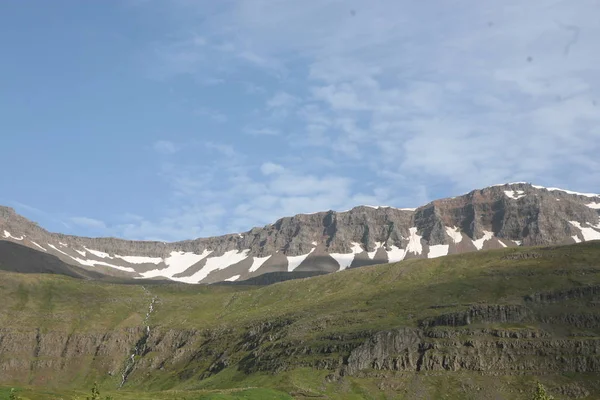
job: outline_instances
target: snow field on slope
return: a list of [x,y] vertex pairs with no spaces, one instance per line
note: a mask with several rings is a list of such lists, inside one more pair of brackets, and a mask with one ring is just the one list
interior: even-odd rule
[[592,227],[583,227],[582,224],[576,221],[569,221],[569,223],[576,227],[580,230],[585,241],[596,240],[600,240],[600,228],[600,224]]
[[209,255],[213,251],[204,250],[202,254],[197,254],[189,252],[179,252],[175,251],[171,252],[169,257],[165,258],[164,262],[167,267],[162,269],[157,269],[141,273],[139,274],[144,278],[150,278],[163,276],[168,278],[172,278],[175,275],[183,272]]
[[435,258],[444,256],[448,255],[449,247],[449,245],[432,245],[434,246],[429,246],[429,252],[427,256],[429,258]]
[[294,256],[287,256],[288,264],[288,272],[291,272],[295,270],[315,249],[314,247],[310,252],[304,255]]
[[188,277],[172,278],[170,279],[188,283],[198,283],[204,279],[213,271],[224,269],[241,261],[247,258],[250,249],[246,249],[241,251],[233,250],[225,252],[222,256],[211,257],[207,258],[206,262],[203,268],[192,275]]
[[355,255],[360,253],[363,251],[362,247],[359,243],[353,242],[352,243],[351,253],[330,253],[330,256],[336,260],[339,265],[341,270],[347,269],[351,264],[354,259]]

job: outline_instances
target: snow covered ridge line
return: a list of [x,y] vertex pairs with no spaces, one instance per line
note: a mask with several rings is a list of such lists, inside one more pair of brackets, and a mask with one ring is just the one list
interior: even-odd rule
[[574,195],[582,196],[587,197],[593,197],[591,198],[599,197],[600,199],[600,194],[586,193],[575,192],[573,191],[557,188],[548,188],[540,186],[534,185],[530,185],[533,187],[537,189],[545,189],[549,191],[559,191]]
[[[356,206],[351,209],[341,211],[331,210],[338,214],[348,213],[349,212],[357,208],[364,207],[375,209],[388,209],[413,212],[417,210],[417,208],[400,208],[389,206],[384,206],[362,205],[358,205],[360,206]],[[317,211],[319,212],[305,213],[301,213],[297,215],[314,215],[323,213],[327,213],[329,211]]]
[[[558,191],[563,192],[569,194],[587,197],[596,198],[600,198],[600,194],[588,193],[575,192],[570,190],[552,187],[548,188],[543,186],[535,185],[528,182],[512,182],[514,183],[496,184],[489,187],[500,187],[516,185],[528,185],[536,189],[544,189],[548,191]],[[515,192],[523,192],[521,189]],[[505,193],[507,192],[509,191],[505,191]],[[507,195],[508,197],[508,192]]]

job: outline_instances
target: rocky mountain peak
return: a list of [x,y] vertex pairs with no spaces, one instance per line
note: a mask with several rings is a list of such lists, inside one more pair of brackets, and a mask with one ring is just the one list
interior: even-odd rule
[[104,274],[142,278],[166,278],[189,283],[207,283],[226,280],[243,280],[268,272],[310,271],[329,272],[366,265],[398,261],[409,258],[432,258],[456,253],[512,246],[558,244],[600,239],[600,196],[532,185],[528,183],[511,183],[474,190],[461,196],[436,200],[416,209],[406,209],[383,206],[358,206],[344,212],[328,211],[284,217],[271,224],[241,233],[169,243],[126,240],[114,238],[89,238],[50,233],[7,207],[0,207],[0,238],[56,256],[68,264]]

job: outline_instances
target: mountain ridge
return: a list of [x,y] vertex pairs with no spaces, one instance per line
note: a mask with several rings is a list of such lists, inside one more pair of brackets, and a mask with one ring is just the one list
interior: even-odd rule
[[250,279],[265,273],[301,271],[332,272],[354,267],[398,261],[410,258],[433,258],[450,254],[504,247],[573,243],[600,238],[600,196],[554,188],[546,188],[522,182],[492,186],[472,191],[464,195],[435,200],[415,209],[362,205],[340,213],[332,210],[281,218],[273,223],[239,233],[174,242],[140,241],[115,238],[89,238],[49,232],[7,207],[0,207],[0,239],[9,241],[54,255],[68,264],[108,275],[132,278],[164,278],[187,283],[209,283]]

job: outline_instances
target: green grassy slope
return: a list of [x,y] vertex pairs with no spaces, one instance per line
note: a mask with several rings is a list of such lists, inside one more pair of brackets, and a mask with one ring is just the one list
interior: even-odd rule
[[[263,287],[223,286],[198,286],[163,284],[141,286],[101,283],[56,276],[0,273],[0,327],[16,331],[104,332],[142,326],[151,297],[158,299],[149,320],[152,331],[190,331],[202,338],[189,346],[192,356],[165,360],[157,344],[140,357],[139,367],[132,373],[124,390],[116,391],[118,377],[96,372],[67,385],[68,377],[58,386],[48,384],[44,389],[59,393],[75,393],[98,378],[104,391],[118,398],[247,398],[235,388],[259,388],[276,390],[298,398],[380,399],[387,398],[446,398],[450,399],[485,398],[525,399],[538,379],[557,391],[557,398],[570,390],[600,397],[600,385],[597,374],[555,371],[497,376],[467,370],[432,372],[369,371],[355,376],[338,376],[336,372],[352,350],[374,333],[401,327],[420,327],[425,320],[444,314],[460,313],[476,304],[526,305],[549,322],[495,323],[472,321],[471,329],[502,329],[508,331],[542,330],[556,340],[575,337],[600,338],[600,325],[562,323],[561,317],[569,313],[593,316],[600,309],[597,296],[574,298],[541,306],[528,306],[526,295],[600,285],[600,243],[591,242],[562,247],[507,249],[450,256],[432,260],[408,260],[400,263],[363,268]],[[28,381],[4,382],[33,390],[30,398],[48,398],[31,384],[37,382],[33,378]],[[284,395],[272,392],[273,399]]]

